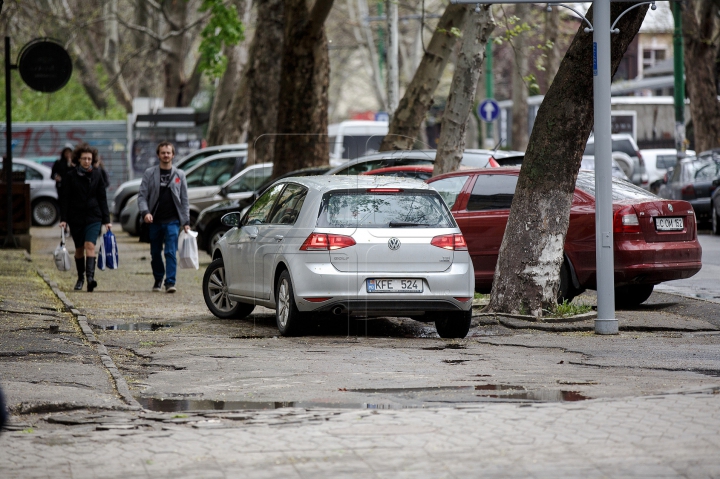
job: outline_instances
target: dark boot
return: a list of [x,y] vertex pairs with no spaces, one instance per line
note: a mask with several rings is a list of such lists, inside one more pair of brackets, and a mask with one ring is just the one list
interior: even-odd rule
[[94,279],[94,276],[96,264],[96,257],[87,257],[86,260],[87,292],[91,292],[97,287],[97,283]]
[[76,266],[78,274],[78,278],[76,283],[73,290],[82,290],[84,284],[85,266],[85,258],[75,258]]

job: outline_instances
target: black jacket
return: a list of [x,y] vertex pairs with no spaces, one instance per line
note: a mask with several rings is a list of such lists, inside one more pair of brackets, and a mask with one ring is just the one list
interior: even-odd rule
[[76,168],[71,168],[62,181],[61,198],[61,221],[73,224],[89,224],[97,222],[107,225],[110,221],[105,184],[100,171],[94,167],[90,172],[81,175]]

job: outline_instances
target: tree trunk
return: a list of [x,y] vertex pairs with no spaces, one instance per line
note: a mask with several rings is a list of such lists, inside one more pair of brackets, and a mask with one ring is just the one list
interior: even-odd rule
[[[525,151],[528,143],[528,87],[523,77],[528,74],[528,50],[529,36],[532,32],[526,31],[516,36],[513,40],[514,59],[513,68],[512,91],[512,129],[511,148],[518,151]],[[520,22],[528,22],[530,14],[530,4],[515,4],[515,15],[520,18]]]
[[281,78],[284,37],[284,2],[280,0],[262,0],[258,5],[258,18],[256,23],[258,42],[251,47],[251,60],[248,66],[249,117],[248,138],[248,164],[273,162],[278,116],[278,105],[280,90],[280,82],[267,80]]
[[[383,83],[377,51],[369,22],[365,19],[369,16],[368,8],[366,0],[357,0],[358,10],[361,18],[359,27],[354,28],[354,35],[358,43],[364,43],[365,51],[367,55],[366,62],[368,74],[372,79],[373,90],[381,110],[388,111],[386,95]],[[354,14],[354,10],[351,4],[352,0],[348,0],[348,10],[350,13],[350,19],[353,24],[357,22]],[[359,29],[362,29],[363,38],[360,33]]]
[[433,176],[456,170],[460,166],[466,142],[466,129],[473,105],[482,64],[485,58],[485,48],[490,34],[495,27],[490,10],[490,5],[486,4],[480,7],[480,13],[469,13],[463,29],[463,41],[457,60],[449,96],[442,119],[440,137],[433,172]]
[[462,5],[454,5],[450,4],[446,9],[438,24],[421,62],[405,92],[391,120],[388,133],[385,137],[380,147],[380,151],[401,150],[411,149],[418,135],[426,115],[433,103],[433,95],[452,51],[457,42],[457,37],[452,33],[453,28],[460,29],[464,23],[469,10]]
[[[559,284],[559,271],[563,262],[563,247],[567,231],[575,183],[585,145],[593,125],[592,33],[584,33],[585,24],[581,25],[538,112],[520,173],[495,272],[490,302],[487,309],[495,312],[522,313],[540,316],[543,309],[555,306]],[[611,56],[612,74],[616,71],[622,57],[641,25],[648,7],[644,5],[627,12],[618,23],[620,33],[612,37]],[[633,3],[618,2],[611,5],[612,21]],[[592,21],[592,7],[586,16]]]
[[105,6],[105,14],[106,18],[105,25],[106,42],[102,62],[108,74],[111,78],[111,86],[119,104],[124,107],[127,112],[132,112],[132,96],[127,86],[120,66],[119,59],[120,39],[118,29],[118,22],[117,18],[118,12],[118,0],[110,0]]
[[710,0],[687,0],[682,16],[684,44],[684,59],[687,91],[690,99],[690,113],[694,127],[695,151],[702,152],[720,145],[720,104],[717,100],[718,93],[715,62],[720,46],[720,20],[718,16],[718,3]]
[[[228,61],[227,67],[218,84],[213,101],[208,127],[207,140],[209,145],[223,144],[219,139],[223,126],[228,120],[230,109],[237,85],[243,74],[248,60],[247,43],[243,41],[236,45],[225,45],[223,49]],[[250,1],[242,0],[236,0],[232,3],[236,8],[244,25],[248,24],[250,9]]]
[[275,143],[273,177],[277,177],[293,170],[305,167],[328,164],[329,152],[327,139],[328,111],[329,59],[324,24],[334,0],[315,0],[312,10],[309,10],[306,0],[285,0],[285,39],[283,51],[277,126],[279,135]]

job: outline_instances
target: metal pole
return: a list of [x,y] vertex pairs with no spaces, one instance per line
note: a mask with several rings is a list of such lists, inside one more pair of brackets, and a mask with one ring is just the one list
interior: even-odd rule
[[12,192],[13,181],[12,183],[12,109],[11,86],[11,71],[12,67],[10,55],[11,56],[10,37],[5,36],[5,92],[6,114],[6,155],[2,165],[5,172],[6,192],[6,231],[7,231],[3,247],[16,247],[16,243],[13,234]]
[[398,3],[394,0],[387,0],[387,18],[388,36],[387,65],[388,113],[392,118],[399,102],[399,65],[398,61],[399,49],[398,18]]
[[684,59],[682,29],[682,5],[678,2],[672,2],[672,9],[674,20],[673,49],[674,48],[673,58],[674,62],[674,86],[675,126],[675,141],[678,161],[686,156],[684,111],[685,103]]
[[611,100],[611,43],[610,0],[594,0],[593,5],[593,68],[594,108],[595,162],[596,212],[596,257],[597,291],[597,318],[595,322],[595,334],[618,334],[618,322],[615,317],[614,266],[613,238],[612,181]]

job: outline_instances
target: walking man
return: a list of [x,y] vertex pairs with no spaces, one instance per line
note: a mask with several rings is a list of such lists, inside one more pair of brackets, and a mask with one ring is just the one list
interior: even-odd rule
[[[186,178],[184,172],[171,164],[175,154],[174,145],[166,141],[159,144],[156,151],[160,164],[149,168],[144,172],[138,196],[138,206],[144,222],[149,224],[151,251],[151,263],[154,279],[153,291],[162,291],[163,279],[165,277],[165,291],[173,294],[176,290],[176,283],[178,236],[181,224],[186,233],[190,230],[189,203]],[[161,260],[164,247],[165,264]]]

